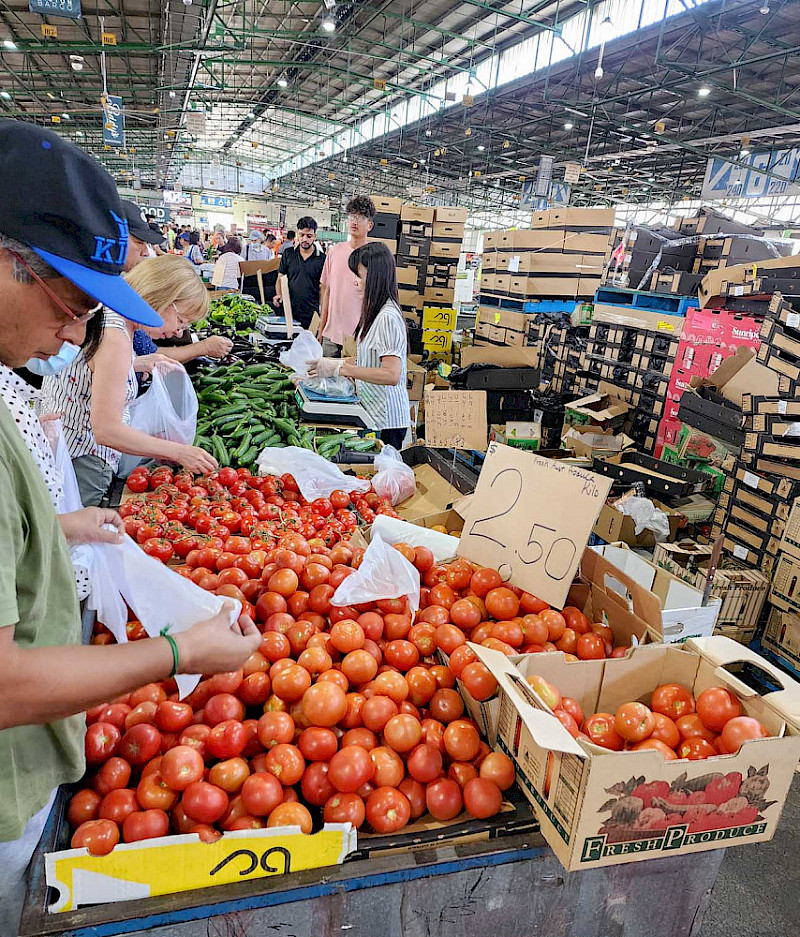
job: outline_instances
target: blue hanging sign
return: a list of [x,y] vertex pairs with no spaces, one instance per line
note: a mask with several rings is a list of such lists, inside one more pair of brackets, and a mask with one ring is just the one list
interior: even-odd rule
[[105,94],[101,98],[103,109],[103,141],[105,145],[122,148],[125,146],[124,115],[122,98],[118,96]]
[[[757,152],[738,157],[736,165],[722,158],[709,158],[701,195],[702,199],[722,199],[731,197],[752,198],[776,195],[792,195],[800,193],[800,148]],[[764,170],[770,172],[770,176],[764,175]]]
[[30,12],[42,15],[55,16],[74,19],[82,19],[81,0],[29,0],[28,4],[28,8]]
[[535,191],[535,181],[527,180],[523,183],[519,207],[530,208],[536,211],[543,211],[557,205],[567,205],[569,202],[571,189],[569,185],[563,182],[551,181],[549,195],[545,196],[538,196]]
[[221,196],[217,196],[201,195],[200,198],[201,207],[212,208],[233,208],[233,200],[231,197]]

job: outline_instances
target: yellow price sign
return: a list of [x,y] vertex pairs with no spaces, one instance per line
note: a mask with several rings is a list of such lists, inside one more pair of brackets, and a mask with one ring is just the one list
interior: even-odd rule
[[102,45],[117,46],[117,37],[115,33],[109,32],[102,32],[101,37]]
[[657,324],[657,330],[662,331],[669,331],[674,332],[675,328],[674,325],[663,320],[660,320]]
[[58,34],[58,30],[56,26],[44,23],[42,23],[40,27],[41,35],[45,38],[57,38]]
[[457,316],[456,310],[449,308],[442,308],[425,306],[423,309],[423,317],[422,321],[423,329],[442,330],[451,330],[455,328]]
[[130,843],[119,843],[109,855],[92,857],[84,847],[45,855],[46,883],[59,891],[58,899],[48,908],[50,912],[69,911],[86,904],[106,903],[173,893],[217,885],[263,878],[314,868],[341,864],[346,856],[356,848],[357,834],[350,824],[327,824],[317,834],[309,835],[290,827],[229,832],[213,843],[202,843],[196,834],[177,835]]
[[452,332],[448,331],[428,329],[423,329],[423,347],[429,350],[442,353],[450,353],[452,346]]

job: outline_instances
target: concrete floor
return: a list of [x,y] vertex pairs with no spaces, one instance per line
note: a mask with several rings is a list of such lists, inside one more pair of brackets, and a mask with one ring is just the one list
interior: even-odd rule
[[728,849],[712,894],[710,904],[698,937],[797,937],[800,933],[800,775],[796,775],[789,797],[783,811],[777,834],[770,843]]

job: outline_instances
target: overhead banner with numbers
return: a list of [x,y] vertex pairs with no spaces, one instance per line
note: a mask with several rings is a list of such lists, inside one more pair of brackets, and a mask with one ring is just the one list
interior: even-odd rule
[[103,110],[103,143],[110,146],[121,148],[125,147],[124,116],[122,98],[114,95],[104,94],[101,98]]
[[505,581],[520,587],[557,608],[562,608],[592,530],[611,488],[611,480],[567,463],[491,442],[474,493],[467,510],[457,553],[469,559],[498,570]]
[[[800,148],[759,152],[737,157],[737,165],[720,158],[709,159],[701,195],[702,199],[755,198],[776,195],[791,195],[800,193]],[[771,174],[766,176],[765,170]]]
[[28,7],[29,11],[40,15],[57,16],[74,19],[82,19],[81,0],[29,0]]

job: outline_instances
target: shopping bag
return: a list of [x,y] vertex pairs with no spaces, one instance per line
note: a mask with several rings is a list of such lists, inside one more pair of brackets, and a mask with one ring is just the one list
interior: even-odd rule
[[185,445],[191,445],[195,439],[197,421],[198,405],[197,397],[188,374],[183,367],[168,368],[157,364],[153,371],[151,387],[129,406],[130,427],[149,435]]
[[337,588],[331,599],[331,604],[337,606],[357,605],[372,601],[407,596],[412,618],[419,606],[420,579],[418,570],[401,553],[385,543],[379,534],[373,533],[372,539],[363,556],[361,564],[356,571],[345,578]]
[[[228,618],[230,626],[238,619],[242,609],[240,602],[215,595],[201,588],[188,579],[178,575],[159,561],[149,556],[127,535],[121,544],[93,544],[93,551],[101,564],[105,574],[140,622],[150,637],[158,637],[165,627],[172,636],[186,630],[198,622],[215,616],[227,606],[230,610]],[[98,617],[115,635],[120,643],[125,641],[125,620],[121,624],[120,636],[119,606],[110,587],[92,592],[93,607],[97,606]],[[196,687],[201,675],[180,674],[175,677],[181,699]]]
[[284,366],[291,368],[293,374],[301,378],[306,378],[308,374],[308,362],[317,360],[323,356],[322,346],[312,333],[307,330],[301,330],[294,340],[289,348],[280,354],[279,359]]
[[403,461],[398,451],[394,447],[386,445],[374,459],[374,466],[377,471],[372,480],[373,488],[378,495],[389,499],[393,505],[403,501],[415,493],[416,489],[416,479],[413,469]]
[[318,454],[300,447],[287,447],[283,448],[265,448],[259,456],[257,462],[260,475],[278,475],[289,474],[293,475],[304,498],[309,501],[323,497],[329,497],[332,491],[337,490],[365,492],[370,488],[370,481],[345,475],[338,467]]

